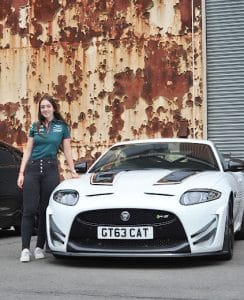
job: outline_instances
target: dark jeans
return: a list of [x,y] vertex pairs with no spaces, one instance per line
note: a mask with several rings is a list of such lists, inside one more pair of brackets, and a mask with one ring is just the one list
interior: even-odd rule
[[23,190],[23,210],[21,230],[22,242],[22,249],[30,247],[31,238],[34,227],[35,217],[38,211],[39,220],[37,236],[37,242],[36,247],[43,248],[45,244],[46,238],[46,209],[48,205],[50,196],[55,187],[59,184],[58,164],[56,160],[44,159],[39,160],[30,160],[26,167],[24,179]]

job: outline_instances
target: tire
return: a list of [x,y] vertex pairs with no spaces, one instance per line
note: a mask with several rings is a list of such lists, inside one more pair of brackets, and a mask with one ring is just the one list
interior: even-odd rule
[[233,256],[234,242],[234,227],[233,210],[233,206],[232,201],[229,202],[228,215],[226,220],[225,233],[223,248],[223,253],[220,257],[221,260],[231,260]]
[[244,214],[243,214],[241,227],[240,230],[241,231],[236,232],[235,237],[236,240],[244,240]]
[[67,259],[67,256],[54,254],[52,252],[52,254],[55,258],[59,260],[62,259]]

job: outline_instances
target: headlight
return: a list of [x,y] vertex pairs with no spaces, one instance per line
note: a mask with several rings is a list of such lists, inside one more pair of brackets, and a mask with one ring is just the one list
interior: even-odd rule
[[57,202],[64,205],[73,206],[78,202],[79,198],[79,193],[77,191],[73,190],[59,190],[55,192],[53,196],[53,199]]
[[195,190],[190,190],[186,192],[181,196],[180,203],[183,205],[190,205],[197,204],[201,203],[215,200],[221,197],[221,193],[215,190],[210,190],[206,189],[202,190],[194,189]]

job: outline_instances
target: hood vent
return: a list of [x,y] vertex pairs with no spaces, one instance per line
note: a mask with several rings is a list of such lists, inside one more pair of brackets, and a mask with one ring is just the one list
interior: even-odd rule
[[95,173],[91,175],[91,182],[89,182],[93,185],[112,185],[113,183],[114,178],[117,173],[113,172],[98,172],[100,173]]
[[179,184],[184,180],[189,177],[196,174],[196,171],[188,170],[184,170],[180,169],[182,170],[176,170],[157,181],[155,185],[168,184]]

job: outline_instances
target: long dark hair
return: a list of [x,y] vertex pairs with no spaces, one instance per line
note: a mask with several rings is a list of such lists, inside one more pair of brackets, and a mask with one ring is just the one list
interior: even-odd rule
[[59,107],[56,100],[54,98],[47,94],[46,94],[42,96],[39,102],[38,110],[38,114],[37,131],[39,135],[39,130],[41,125],[45,120],[45,119],[41,113],[41,103],[44,99],[51,103],[54,109],[54,115],[55,119],[60,120],[66,124],[67,126],[67,123],[59,111]]

